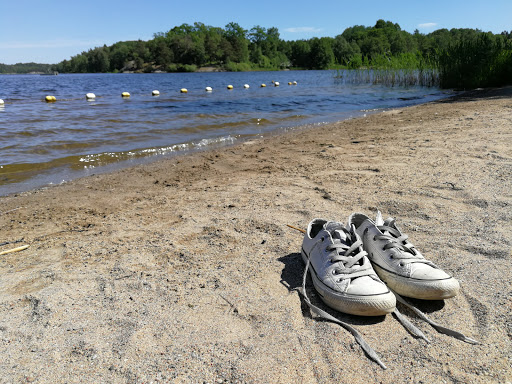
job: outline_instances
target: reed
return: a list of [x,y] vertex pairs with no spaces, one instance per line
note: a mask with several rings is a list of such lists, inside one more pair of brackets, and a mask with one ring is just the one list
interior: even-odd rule
[[440,85],[439,72],[435,60],[424,57],[418,53],[404,53],[395,56],[383,55],[379,55],[375,57],[370,62],[366,57],[363,62],[363,68],[351,70],[337,70],[334,76],[336,80],[349,84],[378,84],[392,87],[399,86],[405,87],[410,86],[423,86],[432,87]]
[[474,39],[467,39],[451,45],[439,55],[439,65],[441,84],[442,88],[447,88],[470,89],[480,87],[498,86],[506,84],[512,84],[512,40],[507,40],[501,36],[496,36],[489,33],[481,33]]
[[366,84],[383,85],[393,87],[421,86],[432,87],[439,86],[439,73],[435,68],[425,69],[372,69],[368,68],[366,69],[336,71],[335,77],[335,81],[347,84]]

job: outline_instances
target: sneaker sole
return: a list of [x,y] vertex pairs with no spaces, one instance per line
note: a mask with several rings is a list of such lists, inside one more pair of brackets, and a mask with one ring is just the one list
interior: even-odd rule
[[457,280],[452,277],[447,279],[435,280],[420,280],[401,276],[386,270],[373,263],[372,264],[374,269],[382,281],[392,290],[400,295],[412,298],[427,300],[441,300],[451,298],[458,294],[460,286]]
[[[324,303],[330,307],[336,310],[344,313],[362,316],[378,316],[385,315],[394,311],[396,304],[396,300],[395,295],[391,292],[381,294],[361,296],[359,295],[351,295],[338,292],[325,285],[317,276],[311,264],[310,263],[311,274],[314,287]],[[302,251],[302,259],[306,265],[308,261],[308,256]]]

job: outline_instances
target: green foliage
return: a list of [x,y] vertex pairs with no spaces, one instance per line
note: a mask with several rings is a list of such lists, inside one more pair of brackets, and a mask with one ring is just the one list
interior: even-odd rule
[[167,66],[167,71],[170,72],[193,72],[197,71],[197,66],[193,64],[177,64],[173,63]]
[[31,72],[38,73],[50,73],[54,71],[54,66],[49,64],[27,63],[20,63],[11,65],[1,64],[0,62],[0,73],[5,74],[18,74],[33,73]]
[[361,67],[362,67],[363,63],[362,59],[362,55],[360,53],[356,53],[352,55],[351,55],[347,63],[349,68],[352,69],[357,69]]
[[309,56],[309,67],[316,69],[326,69],[334,64],[334,54],[332,48],[332,39],[328,38],[313,38],[310,45],[311,49]]
[[[233,22],[229,23],[223,28],[209,26],[202,23],[184,24],[174,27],[168,31],[156,33],[150,41],[127,41],[92,49],[63,61],[54,67],[60,72],[115,72],[130,71],[149,72],[157,70],[189,72],[206,65],[213,65],[228,71],[275,70],[291,67],[313,69],[342,68],[371,70],[379,75],[368,81],[377,82],[382,81],[389,84],[408,84],[415,77],[418,84],[438,84],[440,80],[443,86],[463,88],[511,83],[512,31],[496,35],[473,29],[441,29],[425,35],[416,30],[413,34],[403,31],[398,24],[380,19],[372,26],[355,26],[347,28],[337,37],[312,38],[308,40],[286,41],[281,39],[277,27],[266,28],[258,25],[248,30]],[[0,72],[5,71],[5,66],[0,66]]]
[[439,58],[439,66],[441,74],[441,86],[448,88],[456,88],[467,89],[479,87],[496,86],[504,84],[512,84],[512,40],[500,35],[494,35],[490,33],[481,33],[477,35],[469,34],[460,38],[458,42],[452,44],[442,51]]
[[225,70],[233,72],[238,72],[251,71],[253,68],[250,63],[238,63],[229,61],[225,66]]

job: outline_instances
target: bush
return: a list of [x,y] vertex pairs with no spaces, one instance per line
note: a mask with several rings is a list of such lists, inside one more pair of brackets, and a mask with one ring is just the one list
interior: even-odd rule
[[174,64],[169,64],[167,67],[167,72],[196,72],[197,70],[197,66],[193,64],[178,64],[172,63]]
[[250,63],[243,63],[227,62],[224,66],[224,67],[227,71],[236,72],[250,71],[253,69]]
[[178,72],[178,68],[177,64],[172,63],[174,64],[169,64],[167,67],[167,71],[170,72]]

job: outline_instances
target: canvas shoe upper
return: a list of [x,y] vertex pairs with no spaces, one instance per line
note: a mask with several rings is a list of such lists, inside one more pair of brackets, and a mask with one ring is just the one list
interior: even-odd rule
[[401,295],[418,299],[437,300],[454,297],[459,292],[459,284],[457,280],[449,275],[423,256],[408,240],[408,236],[403,234],[396,225],[395,221],[392,217],[384,221],[379,211],[375,222],[365,215],[360,213],[350,215],[348,225],[355,227],[356,231],[363,241],[363,246],[375,270],[379,276],[392,290]]
[[315,219],[309,225],[303,240],[302,255],[304,261],[310,270],[314,286],[324,302],[329,306],[341,312],[358,315],[371,316],[383,315],[393,311],[396,304],[395,296],[377,276],[362,247],[362,243],[355,231],[347,230],[341,223],[331,222],[321,219]]

